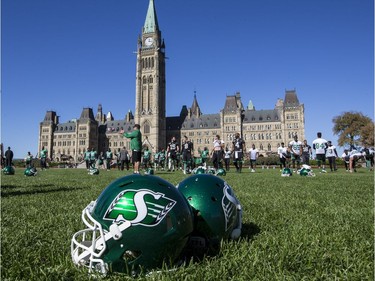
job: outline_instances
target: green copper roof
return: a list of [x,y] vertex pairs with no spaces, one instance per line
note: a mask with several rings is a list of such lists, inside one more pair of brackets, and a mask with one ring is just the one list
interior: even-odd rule
[[154,2],[153,0],[150,0],[147,13],[143,31],[143,33],[151,33],[156,31],[157,29],[158,31],[158,24],[156,12]]
[[250,100],[247,107],[248,110],[255,110],[255,108],[251,100]]

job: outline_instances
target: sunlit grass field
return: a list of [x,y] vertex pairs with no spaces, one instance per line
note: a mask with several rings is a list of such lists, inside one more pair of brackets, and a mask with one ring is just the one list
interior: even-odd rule
[[[240,175],[231,169],[224,178],[234,190],[243,207],[243,229],[241,238],[236,241],[223,241],[219,255],[170,270],[163,270],[138,278],[144,280],[374,280],[374,174],[362,168],[356,173],[350,174],[341,169],[335,173],[319,174],[310,178],[297,175],[287,178],[282,177],[278,169],[258,169],[253,174],[246,168]],[[81,211],[90,201],[95,200],[104,188],[114,180],[129,173],[116,170],[107,171],[101,170],[99,176],[90,176],[85,169],[51,169],[39,172],[36,177],[23,177],[23,169],[17,169],[15,176],[1,176],[1,280],[86,280],[90,279],[86,271],[73,265],[70,255],[70,244],[73,233],[85,227],[81,221]],[[162,172],[154,173],[175,185],[187,176],[179,171],[174,173]],[[133,278],[122,274],[111,274],[104,280],[129,280]]]

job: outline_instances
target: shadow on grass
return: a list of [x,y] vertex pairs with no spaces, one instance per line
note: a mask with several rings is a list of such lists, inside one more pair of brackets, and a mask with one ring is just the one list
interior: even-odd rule
[[[68,191],[73,191],[77,190],[84,189],[84,187],[72,188],[68,188],[64,187],[62,188],[58,188],[42,190],[21,190],[6,192],[1,192],[1,197],[8,197],[17,196],[30,195],[43,194],[55,192]],[[39,188],[45,186],[36,186]],[[52,185],[44,185],[47,186],[54,186]]]
[[7,189],[16,188],[20,186],[12,185],[1,185],[1,189]]
[[260,229],[256,224],[252,223],[246,223],[242,225],[241,238],[248,239],[248,240],[252,240],[252,238],[260,233]]

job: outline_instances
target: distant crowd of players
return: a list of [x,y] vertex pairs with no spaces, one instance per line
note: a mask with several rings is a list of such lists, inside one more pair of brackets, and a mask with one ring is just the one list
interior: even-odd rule
[[[198,157],[194,157],[194,146],[191,140],[186,136],[183,137],[181,144],[177,141],[175,137],[172,137],[166,148],[159,149],[153,153],[147,146],[143,146],[141,166],[144,170],[150,169],[171,171],[182,170],[184,174],[190,173],[196,167],[207,167],[208,163],[212,164],[214,169],[222,168],[229,172],[231,161],[237,172],[241,172],[245,161],[248,160],[250,172],[255,172],[256,163],[259,156],[259,151],[253,143],[251,147],[247,152],[245,141],[241,138],[239,133],[236,133],[232,142],[226,145],[219,135],[215,136],[210,150],[206,147],[202,150],[198,150]],[[346,172],[356,172],[356,165],[359,160],[365,161],[367,168],[372,171],[374,164],[374,149],[365,145],[360,150],[353,146],[348,149],[345,149],[340,158],[335,147],[332,142],[324,139],[321,132],[317,132],[317,137],[310,146],[305,139],[302,143],[295,134],[293,141],[286,145],[282,142],[277,151],[279,158],[280,170],[287,168],[293,169],[296,173],[303,164],[309,165],[315,150],[315,158],[318,168],[322,173],[326,173],[326,161],[328,161],[330,171],[333,172],[337,171],[336,159],[341,158],[345,165]],[[110,148],[106,152],[98,154],[95,149],[87,149],[83,157],[88,171],[91,168],[105,169],[110,170],[112,166],[116,166],[120,170],[129,170],[132,159],[131,155],[125,147],[113,153]],[[47,150],[43,147],[39,153],[40,165],[42,170],[47,168]],[[4,166],[12,164],[13,153],[9,147],[4,156],[2,165]],[[33,167],[33,156],[29,151],[25,159],[25,167]]]
[[[214,138],[211,149],[206,147],[202,150],[198,150],[198,158],[194,154],[194,146],[191,140],[185,135],[180,144],[175,137],[172,137],[166,148],[153,152],[147,146],[143,146],[141,166],[145,170],[150,169],[159,170],[172,171],[182,170],[184,174],[191,173],[194,168],[199,167],[207,167],[208,163],[215,169],[222,168],[229,172],[231,162],[234,165],[236,172],[241,172],[245,162],[248,161],[250,171],[255,172],[256,163],[259,157],[259,151],[253,143],[247,152],[245,141],[241,138],[239,133],[236,133],[232,142],[228,146],[217,134]],[[346,172],[356,172],[356,163],[361,159],[366,162],[367,167],[372,171],[374,164],[374,150],[365,145],[362,149],[358,149],[353,146],[345,150],[341,157],[338,154],[336,148],[331,142],[324,139],[321,132],[317,132],[317,137],[310,146],[305,139],[302,143],[296,134],[293,140],[286,145],[282,142],[277,152],[279,159],[280,170],[287,168],[291,168],[295,173],[300,169],[302,164],[310,165],[310,160],[313,159],[313,150],[315,153],[315,158],[318,168],[322,173],[326,173],[326,162],[328,162],[330,171],[334,172],[337,171],[337,166],[336,159],[341,158],[344,162]],[[95,153],[88,151],[85,157],[88,167],[94,163],[104,163],[104,167],[110,169],[111,164],[117,164],[118,169],[123,170],[129,170],[129,166],[131,162],[131,156],[125,148],[119,150],[114,155],[108,150],[103,156],[97,157]]]

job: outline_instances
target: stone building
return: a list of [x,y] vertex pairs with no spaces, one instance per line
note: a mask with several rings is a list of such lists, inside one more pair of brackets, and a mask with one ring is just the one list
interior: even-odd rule
[[296,133],[301,141],[305,138],[304,127],[304,105],[299,102],[296,90],[285,90],[285,98],[277,100],[273,109],[265,110],[256,110],[251,101],[244,107],[239,93],[223,97],[223,107],[219,113],[204,114],[199,105],[198,100],[195,93],[191,107],[183,105],[179,116],[166,117],[166,98],[165,43],[159,28],[154,1],[150,0],[142,33],[138,38],[136,74],[135,115],[130,111],[126,114],[124,119],[115,119],[110,112],[104,115],[102,105],[98,106],[96,116],[91,108],[83,108],[81,115],[78,119],[73,119],[65,123],[60,123],[56,111],[47,111],[44,120],[40,123],[39,134],[39,152],[43,146],[48,149],[49,157],[55,160],[68,159],[75,161],[81,161],[85,150],[93,148],[99,152],[106,151],[109,147],[113,152],[123,147],[130,148],[130,141],[119,134],[121,130],[128,132],[132,130],[134,124],[140,124],[144,145],[155,151],[165,147],[173,135],[180,141],[185,134],[193,141],[196,154],[205,147],[211,149],[214,136],[218,134],[230,148],[235,133],[239,131],[246,142],[248,149],[253,143],[264,156],[276,152],[281,142],[289,143]]

